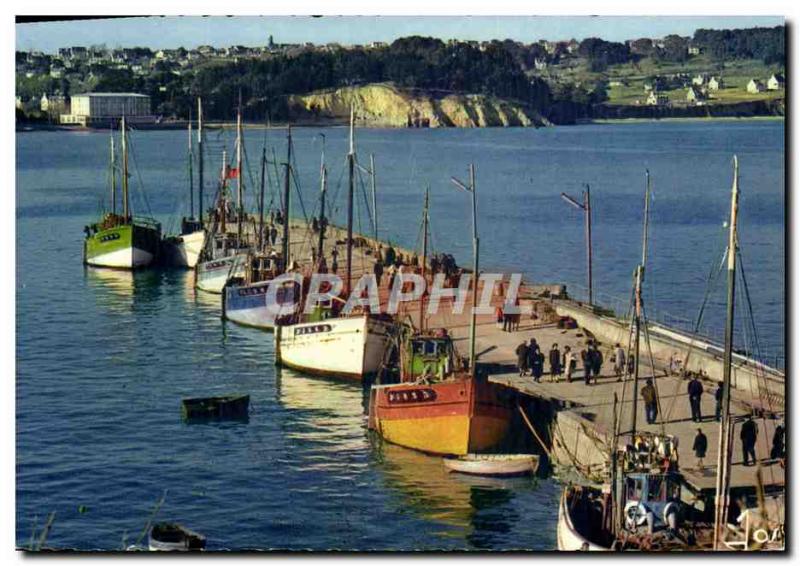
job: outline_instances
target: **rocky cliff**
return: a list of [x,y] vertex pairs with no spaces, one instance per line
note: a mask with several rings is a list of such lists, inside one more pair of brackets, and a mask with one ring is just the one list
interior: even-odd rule
[[483,95],[464,95],[452,94],[440,97],[429,93],[398,88],[391,84],[382,83],[355,87],[348,87],[330,91],[322,91],[304,95],[291,95],[288,101],[290,111],[297,122],[344,122],[348,121],[351,103],[355,109],[359,124],[380,127],[481,127],[542,126],[550,123],[539,114],[522,104]]

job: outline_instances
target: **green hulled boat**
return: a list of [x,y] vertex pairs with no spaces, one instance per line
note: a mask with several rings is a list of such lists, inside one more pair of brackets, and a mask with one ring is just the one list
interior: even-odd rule
[[85,236],[84,247],[84,263],[91,266],[130,269],[146,267],[153,263],[159,252],[161,237],[161,225],[152,218],[133,216],[130,207],[128,185],[128,162],[125,118],[123,116],[121,127],[122,151],[122,214],[116,213],[116,176],[115,155],[113,134],[111,138],[111,212],[105,213],[97,223],[84,227]]

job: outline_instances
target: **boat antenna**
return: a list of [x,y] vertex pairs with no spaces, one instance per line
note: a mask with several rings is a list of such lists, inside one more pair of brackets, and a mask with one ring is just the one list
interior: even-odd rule
[[642,287],[644,278],[647,255],[648,228],[649,222],[650,180],[649,170],[646,170],[646,184],[643,229],[642,246],[642,256],[640,264],[636,268],[634,319],[635,330],[633,351],[635,357],[633,381],[631,426],[631,444],[634,443],[637,427],[638,395],[638,387],[640,364],[640,345],[643,304],[642,299]]
[[242,147],[243,143],[242,126],[242,122],[241,89],[239,92],[239,104],[237,110],[237,130],[236,157],[237,201],[237,241],[241,246],[244,216],[243,207],[243,194],[244,188],[243,183],[242,160]]
[[726,527],[729,502],[731,455],[731,439],[732,425],[730,412],[733,336],[735,296],[737,232],[739,189],[739,170],[738,157],[733,155],[734,175],[731,198],[730,227],[727,254],[727,305],[723,367],[723,392],[717,468],[714,537],[714,550],[720,550]]
[[289,215],[290,213],[290,192],[292,148],[291,126],[287,127],[287,160],[285,164],[284,185],[284,198],[283,231],[282,251],[284,271],[288,270],[290,247],[289,243],[290,233]]
[[121,119],[121,136],[123,166],[122,175],[122,189],[123,211],[123,216],[126,222],[127,222],[130,216],[128,182],[128,153],[126,129],[126,120],[124,114]]
[[197,100],[198,110],[198,127],[197,131],[198,151],[198,192],[199,222],[202,229],[203,224],[203,216],[204,212],[203,203],[203,174],[204,170],[203,165],[203,141],[202,100],[199,96]]
[[113,126],[112,124],[110,139],[110,145],[111,191],[111,207],[112,215],[116,216],[116,154],[115,150]]
[[322,141],[321,166],[321,176],[320,207],[319,234],[317,254],[318,262],[322,261],[324,250],[325,228],[326,224],[325,217],[325,205],[327,186],[327,171],[325,163],[325,142],[326,138],[324,134],[320,133]]
[[475,168],[474,164],[469,164],[469,186],[452,176],[451,181],[457,186],[463,190],[471,194],[472,204],[473,259],[473,289],[472,304],[470,326],[470,369],[471,375],[474,379],[476,375],[476,354],[475,350],[476,320],[478,284],[479,264],[479,242],[477,222],[477,206],[476,197]]
[[354,124],[354,107],[351,102],[350,113],[350,123],[349,150],[347,158],[348,164],[349,181],[348,186],[347,223],[346,258],[346,275],[344,291],[346,296],[349,296],[351,288],[352,262],[353,224],[354,175],[355,159]]
[[371,191],[373,215],[373,227],[375,244],[377,245],[378,241],[378,215],[376,193],[376,172],[375,167],[374,154],[370,152],[370,175]]
[[189,218],[194,218],[194,193],[193,170],[193,143],[191,113],[191,108],[189,112],[188,129],[188,156],[189,192],[190,201]]
[[[425,190],[423,212],[423,238],[421,264],[421,275],[424,282],[426,279],[426,273],[429,221],[429,195],[430,187],[428,186]],[[423,289],[423,293],[420,297],[420,331],[425,331],[425,318],[424,314],[425,306],[425,293]]]

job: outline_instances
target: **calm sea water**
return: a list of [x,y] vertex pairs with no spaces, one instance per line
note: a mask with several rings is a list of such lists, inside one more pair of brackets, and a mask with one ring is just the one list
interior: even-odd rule
[[[17,134],[17,543],[26,544],[36,520],[40,527],[49,511],[58,513],[49,543],[58,548],[115,549],[137,540],[155,503],[167,492],[158,519],[180,521],[207,535],[212,549],[553,549],[559,485],[553,480],[486,481],[447,476],[439,460],[381,443],[367,434],[361,387],[275,370],[272,335],[220,322],[218,298],[194,293],[191,275],[183,272],[125,273],[84,269],[81,262],[82,227],[96,217],[107,192],[107,133],[34,132]],[[558,197],[562,191],[578,196],[585,182],[591,185],[594,211],[595,296],[623,310],[640,247],[645,168],[652,172],[654,195],[646,298],[651,314],[677,323],[694,318],[703,296],[709,271],[722,249],[735,152],[741,163],[741,244],[763,354],[775,358],[784,356],[784,124],[778,121],[578,126],[537,130],[359,130],[357,151],[364,166],[375,153],[378,185],[380,237],[411,247],[417,244],[423,190],[431,185],[433,246],[469,263],[469,200],[447,181],[453,175],[466,179],[468,162],[476,163],[483,267],[522,271],[532,281],[565,283],[577,294],[584,282],[582,217]],[[155,131],[132,134],[136,212],[152,211],[169,230],[186,210],[186,132]],[[324,132],[335,216],[343,217],[345,128],[294,130],[301,207],[310,216],[316,209],[320,149]],[[251,394],[252,414],[248,424],[186,425],[180,421],[180,398],[241,391]],[[281,131],[248,131],[248,159],[254,180],[263,141],[282,159],[286,143]],[[229,132],[209,134],[208,200]],[[714,335],[721,328],[723,288],[713,293],[705,331]],[[364,195],[359,194],[359,227],[369,232]],[[248,202],[253,202],[255,184],[246,176]],[[279,201],[273,186],[267,200]]]

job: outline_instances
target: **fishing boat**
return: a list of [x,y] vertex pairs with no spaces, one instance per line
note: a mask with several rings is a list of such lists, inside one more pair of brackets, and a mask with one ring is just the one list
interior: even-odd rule
[[280,251],[267,244],[264,201],[267,173],[266,142],[263,148],[261,159],[261,183],[259,195],[259,219],[256,245],[247,255],[243,274],[230,277],[223,287],[222,318],[242,325],[271,331],[275,326],[283,305],[294,303],[299,294],[299,290],[293,281],[277,281],[273,301],[268,303],[271,282],[291,266],[283,259],[289,257],[290,201],[292,150],[291,129],[288,129],[287,144],[287,160],[285,164],[283,206],[282,218],[283,230],[282,250]]
[[[709,522],[707,517],[710,513],[685,504],[681,492],[685,481],[679,469],[677,454],[677,438],[663,433],[648,433],[636,430],[636,414],[640,327],[647,327],[642,315],[641,289],[646,259],[649,191],[649,174],[646,198],[642,261],[636,269],[635,303],[632,320],[634,351],[636,361],[633,379],[630,440],[622,450],[618,444],[619,433],[615,424],[611,445],[610,480],[606,486],[566,486],[560,502],[557,531],[558,549],[571,551],[634,550],[654,551],[783,549],[783,522],[769,522],[765,511],[755,514],[761,518],[757,524],[765,533],[780,533],[776,540],[753,541],[746,531],[754,525],[742,529],[730,511],[730,487],[732,420],[730,409],[736,269],[738,250],[737,224],[739,191],[738,182],[738,160],[734,156],[734,172],[728,245],[725,252],[728,275],[728,288],[723,376],[723,392],[713,521]],[[738,521],[747,521],[753,513],[740,513]],[[760,498],[763,504],[763,489],[759,484]],[[731,535],[742,539],[730,542]]]
[[[294,315],[292,324],[282,324],[276,327],[276,364],[314,375],[338,377],[360,381],[375,375],[381,367],[384,354],[391,339],[394,324],[391,316],[379,313],[359,312],[341,313],[345,300],[340,297],[326,297],[316,302],[310,313]],[[350,147],[347,158],[349,175],[348,192],[346,252],[346,268],[343,297],[348,297],[351,289],[352,271],[353,223],[356,160],[354,134],[354,115],[351,107],[350,128]],[[323,181],[320,233],[317,255],[317,268],[324,262],[323,246],[324,232],[327,221],[324,214],[325,190]],[[288,257],[288,242],[283,245]]]
[[195,268],[205,241],[206,234],[203,224],[202,188],[203,182],[203,137],[202,104],[198,98],[198,180],[200,188],[198,192],[199,214],[196,218],[194,214],[194,200],[193,171],[194,153],[191,120],[188,127],[189,135],[188,164],[189,208],[189,216],[181,219],[180,234],[165,237],[162,246],[162,253],[164,264],[172,267]]
[[116,176],[116,160],[113,133],[111,139],[111,211],[105,214],[97,223],[84,227],[85,238],[83,252],[84,264],[89,266],[125,269],[134,269],[146,267],[152,264],[158,255],[161,239],[161,225],[151,217],[134,216],[130,206],[128,174],[128,143],[125,117],[121,121],[121,133],[122,169],[121,174],[122,196],[122,213],[117,215]]
[[224,396],[182,399],[182,416],[184,420],[200,420],[247,419],[249,408],[249,395],[229,395]]
[[[245,276],[247,259],[252,247],[244,231],[245,224],[247,219],[243,204],[244,185],[243,154],[244,139],[242,129],[241,104],[237,112],[236,167],[228,165],[227,152],[223,151],[223,163],[209,235],[206,239],[195,269],[195,280],[196,288],[207,293],[221,294],[226,284],[230,278]],[[237,197],[235,205],[229,195],[228,180],[236,180]],[[235,231],[228,232],[228,225],[235,226]]]
[[206,545],[206,537],[183,526],[175,523],[159,523],[152,526],[148,535],[148,546],[150,551],[200,551],[205,549]]
[[537,471],[539,464],[539,456],[535,454],[468,454],[464,456],[443,458],[443,462],[448,471],[472,475],[484,476],[507,477],[533,474]]
[[[410,323],[405,323],[398,332],[394,347],[399,364],[398,383],[382,383],[373,385],[370,393],[369,426],[389,442],[431,454],[462,456],[490,450],[505,437],[511,421],[514,395],[511,389],[476,375],[475,344],[477,287],[474,283],[472,295],[473,306],[470,324],[470,364],[466,367],[446,329],[425,331],[424,296],[420,301],[420,317],[418,330]],[[456,183],[472,195],[473,229],[473,273],[478,274],[478,246],[474,170],[471,165],[469,186]],[[425,277],[428,227],[427,192],[426,193],[423,226],[422,278]],[[395,379],[386,371],[380,380]]]

